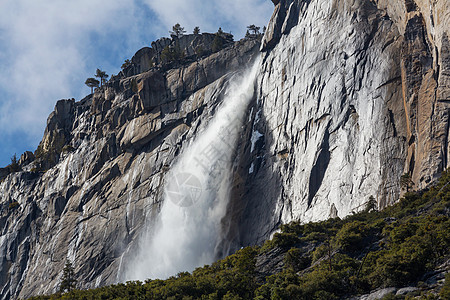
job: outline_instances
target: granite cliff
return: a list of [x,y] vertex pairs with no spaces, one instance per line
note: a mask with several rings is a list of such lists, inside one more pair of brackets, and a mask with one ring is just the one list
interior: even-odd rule
[[[139,238],[155,221],[162,204],[162,187],[167,173],[178,154],[198,133],[201,125],[211,119],[223,99],[230,78],[250,66],[257,56],[262,56],[254,95],[236,149],[231,198],[223,223],[231,224],[222,238],[233,248],[262,242],[282,224],[291,220],[309,221],[347,215],[364,207],[370,195],[376,197],[379,208],[394,203],[400,196],[400,175],[409,173],[416,188],[422,188],[437,178],[448,165],[448,151],[450,83],[450,10],[446,0],[378,0],[274,0],[275,10],[262,42],[252,38],[233,43],[228,35],[222,37],[222,51],[212,52],[213,35],[186,36],[178,40],[162,39],[138,51],[124,71],[81,101],[59,100],[48,120],[43,139],[35,153],[24,153],[18,163],[22,171],[10,173],[10,169],[0,169],[0,226],[0,296],[7,299],[56,291],[66,258],[73,260],[80,287],[89,288],[120,281],[123,269]],[[161,53],[166,46],[183,48],[186,55],[183,60],[161,64]]]

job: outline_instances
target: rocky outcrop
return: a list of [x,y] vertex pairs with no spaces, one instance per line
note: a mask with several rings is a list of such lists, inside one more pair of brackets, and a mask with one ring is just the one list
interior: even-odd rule
[[[274,1],[275,9],[262,42],[251,38],[233,44],[229,35],[222,36],[223,50],[213,53],[212,45],[216,34],[188,35],[175,39],[161,39],[135,53],[129,66],[93,94],[80,101],[60,100],[49,118],[43,139],[34,155],[27,153],[18,161],[23,171],[10,174],[10,169],[0,169],[0,193],[1,215],[0,250],[3,260],[0,265],[0,290],[1,300],[56,291],[66,259],[73,261],[80,287],[89,288],[120,281],[121,272],[135,253],[138,237],[154,224],[160,208],[165,175],[180,152],[211,118],[222,101],[230,77],[250,64],[257,55],[262,56],[255,98],[250,105],[236,150],[230,203],[223,223],[228,224],[223,237],[232,250],[245,245],[262,242],[276,230],[278,225],[295,219],[304,222],[351,214],[364,208],[370,196],[374,196],[380,208],[397,201],[402,192],[399,183],[401,174],[409,173],[417,189],[433,181],[448,164],[448,115],[450,76],[449,31],[450,11],[445,1],[413,0],[282,0]],[[178,47],[184,51],[185,57],[172,63],[161,63],[161,54],[166,47]],[[279,260],[271,268],[281,267]]]
[[139,236],[155,219],[161,203],[161,189],[164,175],[184,144],[195,136],[200,124],[208,122],[221,100],[228,83],[228,77],[250,64],[257,55],[260,44],[257,40],[250,39],[234,43],[223,50],[203,58],[166,71],[162,68],[157,68],[129,77],[117,76],[93,94],[78,102],[71,100],[58,101],[54,112],[49,116],[45,133],[34,158],[32,153],[25,153],[20,161],[24,171],[8,175],[0,184],[0,202],[2,206],[0,217],[0,251],[3,260],[0,265],[0,299],[6,299],[55,292],[60,281],[61,271],[67,259],[73,261],[80,287],[87,288],[121,281],[120,275],[137,246]]
[[[202,57],[206,57],[222,48],[225,48],[233,44],[233,35],[224,32],[215,34],[208,33],[183,35],[179,37],[169,38],[162,38],[156,41],[152,42],[151,47],[145,47],[139,50],[133,57],[129,66],[123,69],[122,74],[128,77],[143,73],[148,71],[156,66],[165,64],[162,58],[162,54],[165,48],[176,48],[183,53],[184,60],[190,60]],[[217,44],[216,46],[214,41],[218,38]]]

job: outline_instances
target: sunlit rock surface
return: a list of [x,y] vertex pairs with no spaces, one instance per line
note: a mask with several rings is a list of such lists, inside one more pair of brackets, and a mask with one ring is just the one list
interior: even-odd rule
[[[11,174],[0,183],[1,217],[0,251],[3,260],[0,265],[0,293],[2,299],[21,297],[57,291],[66,259],[73,260],[80,287],[86,288],[119,282],[128,257],[135,255],[139,235],[153,223],[160,208],[164,176],[181,149],[182,145],[194,137],[200,124],[208,122],[223,99],[229,77],[251,65],[259,53],[260,42],[252,39],[236,43],[219,52],[194,62],[165,71],[154,68],[132,77],[117,76],[94,94],[78,102],[71,100],[62,100],[57,103],[54,112],[49,116],[48,124],[35,161],[22,165],[23,172]],[[10,203],[17,202],[18,206],[10,207]]]
[[[410,173],[416,188],[422,188],[437,178],[442,170],[448,166],[448,119],[449,99],[448,72],[449,64],[448,42],[450,11],[447,1],[357,1],[300,0],[296,1],[278,1],[261,46],[263,60],[258,83],[258,97],[252,109],[252,125],[241,154],[242,166],[239,175],[245,178],[244,184],[236,184],[235,202],[239,209],[230,214],[241,226],[234,231],[235,244],[262,242],[279,224],[294,220],[305,222],[338,216],[342,217],[362,209],[372,194],[377,200],[380,208],[395,202],[400,196],[400,175]],[[237,204],[245,198],[246,204]]]
[[[34,155],[27,153],[19,161],[23,171],[12,174],[5,168],[0,169],[0,226],[0,290],[1,300],[57,291],[66,258],[73,261],[80,288],[90,288],[120,281],[122,271],[133,255],[141,235],[152,228],[161,206],[163,183],[174,159],[188,142],[198,134],[199,125],[209,121],[223,100],[229,78],[237,71],[247,68],[256,56],[262,55],[255,96],[249,108],[237,147],[233,171],[231,198],[224,222],[224,242],[232,250],[245,245],[263,242],[282,223],[295,219],[304,222],[346,215],[363,208],[371,194],[376,198],[380,207],[394,203],[401,194],[399,179],[402,174],[410,173],[416,188],[423,187],[436,178],[448,164],[448,109],[450,93],[450,10],[447,1],[411,0],[282,0],[274,1],[275,9],[261,44],[256,39],[238,42],[217,53],[191,58],[182,66],[176,64],[160,69],[151,66],[159,60],[161,51],[172,41],[162,39],[136,53],[130,66],[95,93],[78,102],[71,100],[60,100],[49,118],[42,142]],[[199,44],[210,46],[212,35],[183,39],[182,45],[190,55]]]

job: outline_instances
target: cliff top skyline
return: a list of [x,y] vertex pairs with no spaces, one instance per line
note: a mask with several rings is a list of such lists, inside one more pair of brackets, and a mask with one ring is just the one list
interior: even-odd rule
[[5,166],[10,163],[11,156],[15,153],[19,156],[26,150],[34,151],[42,137],[48,115],[52,111],[57,100],[65,98],[74,98],[78,101],[89,93],[89,89],[84,83],[85,79],[94,75],[96,68],[100,68],[110,74],[117,74],[123,61],[132,57],[136,51],[161,37],[169,37],[169,31],[175,23],[180,23],[189,34],[195,26],[199,26],[202,32],[216,32],[220,26],[225,32],[230,32],[238,39],[244,36],[247,25],[254,23],[261,27],[267,23],[273,10],[273,4],[267,0],[230,1],[222,2],[217,0],[205,2],[197,0],[180,1],[130,0],[125,2],[113,1],[104,2],[99,0],[53,3],[49,1],[33,3],[24,0],[16,1],[8,1],[0,2],[0,64],[3,68],[0,77],[0,166]]

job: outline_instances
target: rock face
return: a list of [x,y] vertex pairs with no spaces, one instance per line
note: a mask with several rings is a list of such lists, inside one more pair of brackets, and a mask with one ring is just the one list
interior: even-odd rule
[[342,217],[364,208],[370,195],[375,197],[380,208],[395,202],[401,194],[399,180],[402,174],[409,172],[416,188],[422,188],[437,178],[442,170],[448,166],[448,74],[448,38],[450,10],[445,1],[355,1],[300,0],[296,1],[278,1],[261,46],[263,60],[258,81],[258,96],[252,109],[252,124],[241,152],[240,178],[244,178],[244,189],[236,187],[234,201],[241,209],[229,215],[242,225],[234,231],[236,245],[259,243],[279,225],[295,219],[304,222],[336,216]]
[[[258,54],[262,57],[255,98],[249,110],[237,149],[231,198],[224,224],[231,224],[223,238],[234,248],[263,241],[282,223],[295,219],[305,222],[347,215],[364,207],[370,195],[376,197],[379,208],[394,203],[400,196],[399,178],[402,174],[409,173],[416,187],[423,187],[435,179],[448,164],[450,69],[449,37],[450,11],[446,1],[414,0],[273,0],[276,6],[262,43],[252,38],[231,44],[227,36],[223,37],[225,49],[212,54],[213,35],[189,35],[178,40],[162,39],[137,52],[126,69],[93,94],[80,101],[60,100],[49,117],[43,139],[35,153],[25,153],[19,162],[22,171],[11,174],[10,168],[0,169],[0,253],[0,298],[7,299],[54,292],[57,288],[66,259],[73,260],[80,287],[88,288],[121,281],[120,275],[145,228],[151,228],[161,206],[164,176],[178,154],[198,132],[200,124],[208,122],[223,99],[230,76],[249,65]],[[159,65],[161,53],[167,46],[183,48],[186,56],[183,63]],[[199,45],[207,51],[198,56]]]
[[153,47],[145,47],[138,51],[131,60],[131,64],[122,71],[127,77],[128,77],[149,71],[154,65],[161,64],[163,51],[166,47],[173,48],[178,48],[186,58],[200,57],[204,57],[209,55],[214,52],[215,39],[223,48],[233,44],[233,36],[230,34],[222,32],[222,33],[213,34],[209,33],[184,35],[175,39],[163,38],[151,43]]
[[0,186],[1,216],[0,249],[2,260],[0,264],[0,299],[23,298],[35,294],[56,292],[66,259],[73,260],[80,287],[86,288],[118,282],[127,259],[126,252],[136,248],[138,237],[158,213],[161,202],[160,194],[164,175],[183,145],[195,135],[200,124],[208,121],[221,101],[231,75],[251,64],[259,53],[260,42],[254,38],[231,44],[223,50],[196,61],[166,71],[157,68],[129,77],[117,76],[94,94],[78,102],[71,100],[59,100],[53,113],[49,117],[43,139],[36,152],[36,158],[30,153],[25,153],[20,161],[23,171],[4,176]]

